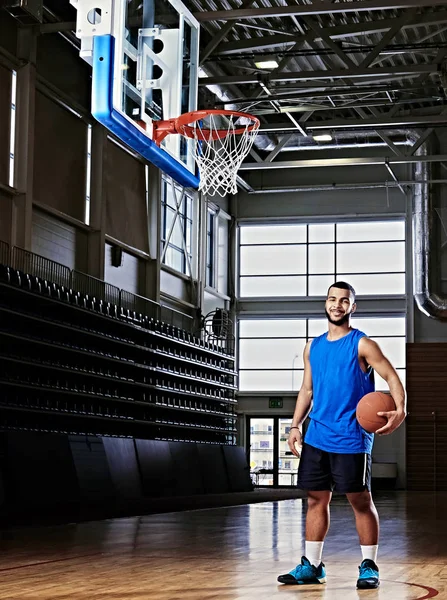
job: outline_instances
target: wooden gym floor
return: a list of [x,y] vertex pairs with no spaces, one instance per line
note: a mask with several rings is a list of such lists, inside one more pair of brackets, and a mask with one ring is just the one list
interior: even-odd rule
[[360,554],[351,510],[343,496],[333,498],[331,528],[325,546],[324,558],[328,576],[328,584],[315,586],[282,586],[276,582],[277,575],[289,571],[301,558],[305,508],[303,500],[295,499],[211,509],[159,514],[49,527],[4,529],[1,534],[0,598],[11,600],[267,600],[334,600],[369,599],[411,600],[431,598],[447,599],[447,494],[388,492],[376,494],[375,500],[381,517],[382,534],[378,560],[382,582],[378,590],[357,591],[355,587]]

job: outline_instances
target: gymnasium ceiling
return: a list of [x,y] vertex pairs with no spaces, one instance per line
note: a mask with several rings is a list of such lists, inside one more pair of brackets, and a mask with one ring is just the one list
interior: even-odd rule
[[[379,148],[373,154],[392,157],[386,165],[392,176],[392,163],[411,162],[417,149],[436,127],[445,126],[447,121],[447,0],[361,0],[333,2],[326,0],[245,0],[241,1],[183,0],[201,23],[199,104],[247,111],[261,118],[261,132],[244,169],[272,168],[280,162],[286,164],[290,157],[321,155],[321,150],[335,150],[342,159],[348,149]],[[66,0],[44,0],[46,21],[68,21],[76,15]],[[261,68],[255,65],[260,59],[276,60],[275,68]],[[325,142],[315,140],[315,136],[325,133],[333,139]]]

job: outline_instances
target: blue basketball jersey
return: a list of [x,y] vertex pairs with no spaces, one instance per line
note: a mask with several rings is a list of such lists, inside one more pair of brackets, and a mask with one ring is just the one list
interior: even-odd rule
[[374,435],[363,430],[358,423],[356,417],[356,408],[359,401],[365,394],[374,391],[374,373],[371,366],[366,373],[361,368],[358,356],[358,348],[359,340],[366,335],[357,329],[352,329],[346,336],[334,341],[329,341],[326,333],[314,339],[310,347],[310,360],[313,390],[313,406],[309,415],[310,423],[305,435],[306,443],[329,452],[342,453],[371,453]]

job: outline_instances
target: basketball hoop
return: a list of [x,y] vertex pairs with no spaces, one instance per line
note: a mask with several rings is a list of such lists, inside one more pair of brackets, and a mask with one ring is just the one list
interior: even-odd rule
[[168,134],[176,133],[196,141],[191,151],[198,166],[200,174],[200,181],[199,190],[210,195],[218,194],[222,196],[237,193],[237,173],[243,160],[250,150],[258,131],[260,123],[258,118],[246,113],[230,110],[218,110],[211,109],[194,111],[166,121],[154,121],[154,140],[158,146]]

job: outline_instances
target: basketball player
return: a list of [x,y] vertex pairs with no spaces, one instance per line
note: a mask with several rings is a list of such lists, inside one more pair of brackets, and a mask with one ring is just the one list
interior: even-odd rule
[[[356,309],[354,288],[346,282],[336,282],[329,288],[324,310],[328,321],[328,332],[307,343],[304,352],[304,373],[302,386],[299,392],[288,441],[289,448],[300,460],[298,475],[298,487],[307,491],[308,508],[306,517],[305,552],[300,564],[289,573],[278,577],[278,582],[286,584],[313,584],[326,582],[326,574],[322,558],[324,540],[329,528],[329,506],[333,490],[346,495],[353,509],[362,555],[357,584],[358,589],[378,588],[379,584],[379,570],[376,563],[378,550],[379,518],[370,493],[371,471],[371,453],[374,435],[362,430],[356,419],[356,406],[361,397],[374,390],[374,370],[386,381],[396,406],[396,410],[377,413],[388,418],[387,424],[376,432],[380,435],[390,434],[403,423],[406,413],[405,393],[397,373],[377,344],[360,331],[351,327],[351,317]],[[309,413],[310,420],[303,444],[302,425]]]

